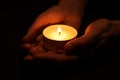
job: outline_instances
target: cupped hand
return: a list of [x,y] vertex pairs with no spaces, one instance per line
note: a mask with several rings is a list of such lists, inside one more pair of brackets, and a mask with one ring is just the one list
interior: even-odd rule
[[108,40],[109,40],[110,37],[113,36],[113,27],[110,22],[110,20],[104,19],[101,19],[97,20],[89,25],[88,26],[86,30],[85,29],[85,34],[82,36],[78,38],[73,39],[73,40],[68,42],[65,46],[65,50],[66,50],[65,54],[69,55],[71,54],[75,54],[77,51],[82,52],[83,52],[83,53],[87,51],[88,52],[97,48],[100,48],[103,44],[104,46],[104,43]]
[[43,29],[49,25],[56,24],[65,24],[71,26],[72,26],[78,30],[79,28],[80,27],[82,14],[79,13],[75,11],[73,11],[62,6],[58,5],[57,5],[55,6],[54,6],[49,9],[38,16],[32,25],[29,29],[26,35],[24,36],[23,41],[25,43],[34,42],[38,36],[39,35],[40,35]]
[[43,49],[42,42],[42,36],[40,35],[37,39],[36,43],[31,44],[27,43],[22,45],[23,48],[27,49],[30,54],[29,54],[24,57],[25,61],[41,60],[55,61],[60,62],[74,61],[78,59],[78,56],[76,55],[67,56],[63,53],[57,53],[53,51],[49,51],[44,48]]

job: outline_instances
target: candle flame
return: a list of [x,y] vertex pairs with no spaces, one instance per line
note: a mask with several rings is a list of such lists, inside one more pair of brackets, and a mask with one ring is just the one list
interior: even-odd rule
[[60,35],[62,31],[60,27],[58,27],[58,32]]

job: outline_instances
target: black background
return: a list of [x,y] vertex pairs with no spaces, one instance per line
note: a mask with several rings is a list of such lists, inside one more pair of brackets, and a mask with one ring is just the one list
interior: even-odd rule
[[[111,43],[111,46],[105,51],[97,52],[100,53],[106,53],[104,57],[104,55],[102,55],[97,58],[103,58],[102,60],[100,59],[94,59],[86,63],[84,63],[84,60],[80,65],[82,66],[80,70],[81,72],[77,74],[75,74],[74,69],[72,75],[64,77],[63,77],[57,73],[51,74],[52,70],[48,70],[47,72],[47,69],[44,71],[46,64],[42,65],[42,69],[44,70],[36,70],[39,66],[24,63],[20,64],[18,58],[18,54],[20,53],[19,48],[19,47],[21,44],[22,37],[23,37],[34,20],[38,15],[39,14],[47,9],[53,5],[57,3],[57,0],[31,0],[27,1],[21,0],[12,1],[5,0],[0,2],[1,6],[0,13],[0,26],[1,38],[1,60],[3,64],[1,64],[1,73],[2,75],[1,80],[15,79],[16,80],[38,80],[36,79],[43,80],[49,78],[49,80],[53,80],[54,79],[59,80],[63,79],[61,80],[91,80],[89,79],[98,80],[105,80],[109,79],[116,80],[118,79],[119,80],[120,71],[119,66],[120,68],[120,60],[119,41],[115,43]],[[102,0],[92,0],[94,1],[89,0],[88,2],[89,2],[88,6],[86,8],[85,14],[83,20],[83,25],[82,23],[83,28],[80,28],[84,30],[87,25],[97,19],[101,18],[116,19],[120,19],[120,11],[119,13],[120,7],[119,2],[116,0],[111,0],[106,1]],[[62,69],[63,73],[64,75],[65,73]],[[111,51],[106,51],[109,49]],[[61,68],[57,68],[55,69],[59,69]],[[69,69],[68,73],[70,71]],[[56,77],[55,77],[56,75],[58,76]],[[55,68],[50,68],[53,69]],[[49,74],[48,76],[46,75]]]

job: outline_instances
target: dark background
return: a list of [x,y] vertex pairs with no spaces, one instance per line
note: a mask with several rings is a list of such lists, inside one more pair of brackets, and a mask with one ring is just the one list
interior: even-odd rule
[[[119,79],[120,71],[119,67],[120,67],[120,53],[119,49],[120,45],[119,40],[114,42],[111,42],[109,46],[106,46],[108,47],[99,51],[96,53],[101,53],[101,55],[97,55],[97,57],[91,58],[87,60],[82,59],[79,65],[74,63],[75,66],[71,65],[71,67],[66,69],[62,66],[60,66],[60,64],[52,66],[47,62],[49,64],[47,64],[43,62],[41,66],[36,63],[32,64],[23,62],[22,59],[23,59],[21,56],[20,60],[18,54],[20,54],[19,47],[21,44],[21,40],[34,20],[38,15],[39,14],[55,4],[57,4],[57,0],[31,0],[27,1],[21,0],[11,1],[5,0],[0,2],[1,6],[0,11],[0,26],[1,34],[2,34],[0,39],[2,40],[1,43],[1,60],[3,64],[1,64],[1,80],[15,79],[16,80],[43,80],[47,79],[52,80],[81,80],[91,80],[89,79],[98,80],[105,80],[110,79],[115,80]],[[102,0],[89,0],[86,9],[81,30],[84,30],[87,25],[97,19],[101,18],[116,19],[120,19],[120,11],[119,13],[120,7],[119,2],[116,0],[110,0],[106,1]],[[47,67],[49,66],[50,68]],[[64,69],[62,70],[59,69]]]

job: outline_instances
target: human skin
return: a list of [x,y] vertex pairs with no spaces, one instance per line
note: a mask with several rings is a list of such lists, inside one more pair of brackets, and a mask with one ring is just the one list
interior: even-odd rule
[[[29,29],[27,33],[24,37],[22,41],[23,41],[23,43],[22,47],[28,50],[30,54],[29,54],[25,56],[25,60],[29,60],[40,59],[42,58],[43,59],[55,60],[60,61],[74,60],[78,59],[78,56],[67,56],[64,54],[57,54],[57,53],[52,51],[48,51],[44,50],[44,48],[42,46],[41,41],[39,35],[41,35],[43,29],[49,25],[58,24],[63,24],[68,25],[73,27],[77,30],[79,30],[81,23],[84,11],[85,6],[86,4],[86,0],[59,0],[59,3],[56,5],[55,5],[44,12],[37,17]],[[36,41],[37,39],[37,43]],[[47,52],[47,56],[46,54]]]
[[[41,46],[42,42],[42,36],[40,35],[37,39],[36,43],[34,44],[28,44],[28,43],[23,45],[23,47],[27,49],[30,53],[30,54],[25,57],[25,60],[27,60],[41,59],[50,60],[62,62],[69,61],[73,60],[72,61],[76,60],[80,58],[80,56],[76,55],[75,52],[76,51],[87,50],[89,53],[89,51],[91,48],[91,44],[95,44],[93,43],[97,40],[99,41],[97,45],[96,43],[95,49],[97,47],[102,47],[100,46],[105,44],[103,43],[106,43],[109,38],[110,40],[110,37],[115,36],[119,37],[120,35],[120,20],[113,20],[103,19],[99,19],[88,25],[83,36],[81,36],[72,40],[65,45],[65,53],[60,54],[52,51],[48,51],[46,50]],[[90,45],[90,48],[87,47]],[[84,51],[83,52],[84,54]]]
[[97,39],[99,41],[97,45],[94,47],[101,47],[109,38],[110,37],[115,36],[119,36],[120,34],[120,20],[115,20],[101,19],[97,20],[89,25],[88,24],[86,31],[85,29],[85,34],[69,42],[65,45],[65,53],[59,54],[55,52],[51,51],[49,51],[45,50],[42,46],[42,37],[40,36],[42,32],[43,29],[49,25],[56,24],[64,24],[72,26],[76,29],[79,30],[81,23],[84,11],[85,6],[86,4],[86,0],[59,0],[59,1],[58,5],[56,5],[50,8],[49,9],[38,16],[30,28],[29,27],[28,33],[24,36],[23,41],[23,47],[28,50],[30,54],[29,54],[25,56],[25,60],[43,59],[59,61],[66,61],[75,60],[79,58],[74,52],[75,51],[82,50],[80,49],[86,50],[86,49],[90,50],[90,48],[85,48],[87,47],[94,43]]
[[86,30],[85,29],[85,34],[80,37],[74,39],[69,42],[65,45],[65,52],[66,50],[65,54],[68,55],[70,55],[76,53],[73,51],[79,51],[77,50],[81,51],[86,50],[90,51],[92,48],[92,44],[94,44],[97,40],[97,44],[95,44],[93,48],[95,48],[93,49],[99,48],[105,44],[110,38],[115,36],[116,37],[120,37],[120,20],[112,20],[104,19],[100,19],[98,20],[97,20],[89,25],[88,26]]
[[33,43],[36,39],[42,32],[43,29],[49,25],[58,24],[63,24],[68,25],[73,27],[77,30],[79,30],[81,23],[84,11],[85,6],[86,4],[86,0],[73,0],[75,1],[71,0],[59,0],[59,3],[56,5],[55,5],[44,12],[37,17],[29,29],[27,33],[24,37],[23,39],[23,43]]

